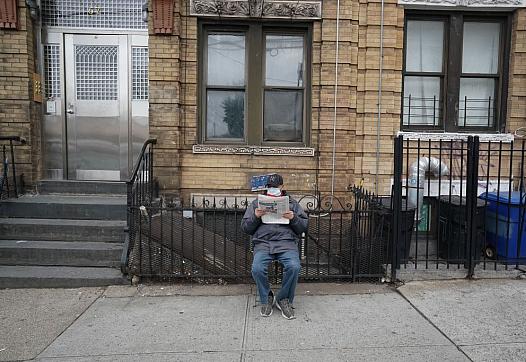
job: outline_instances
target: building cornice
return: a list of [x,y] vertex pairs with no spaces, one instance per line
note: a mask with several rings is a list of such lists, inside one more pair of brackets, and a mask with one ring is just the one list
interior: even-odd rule
[[525,6],[525,0],[398,0],[398,4],[402,5],[411,6],[420,6],[445,7],[452,8],[450,7],[473,8],[496,8],[494,7],[503,8],[516,8]]
[[271,0],[190,0],[190,15],[206,17],[222,17],[245,18],[268,18],[305,19],[314,20],[321,19],[322,5],[322,1],[309,1],[297,0],[293,1]]

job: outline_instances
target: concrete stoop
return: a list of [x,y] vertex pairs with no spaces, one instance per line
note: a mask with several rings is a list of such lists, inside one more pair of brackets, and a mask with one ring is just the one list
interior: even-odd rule
[[36,189],[41,193],[34,195],[24,195],[17,199],[4,200],[0,204],[0,288],[78,287],[101,286],[127,283],[119,268],[125,235],[124,230],[126,223],[126,185],[122,182],[45,181],[40,182]]

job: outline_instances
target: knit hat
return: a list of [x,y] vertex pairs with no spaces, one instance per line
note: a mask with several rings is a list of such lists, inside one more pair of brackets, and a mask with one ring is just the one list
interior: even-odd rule
[[283,178],[281,175],[277,174],[270,174],[267,181],[267,187],[278,187],[281,185],[283,185]]

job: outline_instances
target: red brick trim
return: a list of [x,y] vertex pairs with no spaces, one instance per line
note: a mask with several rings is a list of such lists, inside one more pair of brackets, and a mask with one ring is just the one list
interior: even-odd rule
[[16,0],[0,0],[0,28],[9,29],[18,29],[17,9],[17,5]]
[[153,12],[153,26],[155,34],[171,34],[173,30],[173,18],[174,4],[174,0],[152,0]]

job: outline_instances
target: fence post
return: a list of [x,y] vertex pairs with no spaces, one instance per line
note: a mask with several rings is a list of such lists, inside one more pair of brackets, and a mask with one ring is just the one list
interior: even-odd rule
[[394,141],[394,176],[392,200],[393,204],[393,223],[394,227],[392,231],[393,235],[391,249],[391,282],[395,282],[397,280],[396,275],[397,268],[399,268],[399,251],[401,239],[401,228],[402,190],[402,183],[401,181],[403,165],[403,136],[397,136]]
[[479,137],[468,136],[467,172],[466,199],[467,216],[466,227],[467,259],[468,273],[467,278],[472,278],[474,274],[476,252],[475,247],[477,243],[477,224],[476,220],[477,202],[479,154]]

